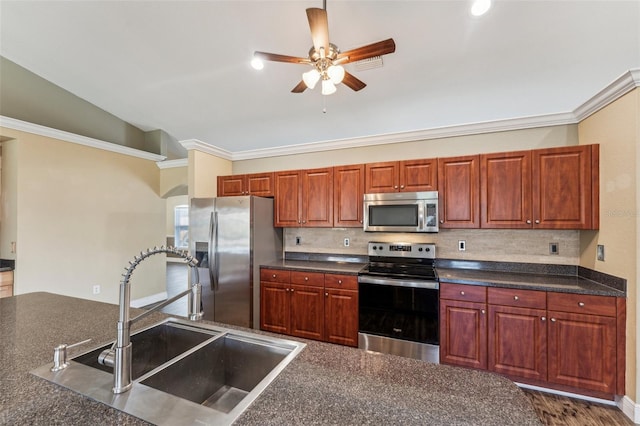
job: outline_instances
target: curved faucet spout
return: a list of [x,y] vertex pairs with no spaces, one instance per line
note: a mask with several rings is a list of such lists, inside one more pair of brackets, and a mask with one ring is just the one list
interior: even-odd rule
[[[189,320],[199,321],[203,316],[201,297],[201,286],[197,267],[198,261],[192,256],[185,252],[173,247],[167,247],[153,248],[141,253],[129,262],[120,284],[119,313],[119,320],[117,324],[117,339],[112,348],[104,351],[99,357],[98,362],[104,365],[114,367],[114,383],[113,392],[117,394],[125,392],[131,388],[131,354],[132,346],[130,340],[130,328],[133,323],[171,303],[187,295],[189,300]],[[158,253],[175,254],[186,260],[188,265],[191,269],[191,280],[189,288],[185,291],[161,303],[132,319],[130,317],[130,279],[134,269],[145,259]]]

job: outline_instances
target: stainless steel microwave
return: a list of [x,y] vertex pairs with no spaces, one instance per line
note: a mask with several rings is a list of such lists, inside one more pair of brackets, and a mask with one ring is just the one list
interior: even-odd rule
[[422,192],[378,193],[364,195],[364,215],[363,230],[369,232],[404,232],[433,233],[438,232],[438,191],[433,191]]

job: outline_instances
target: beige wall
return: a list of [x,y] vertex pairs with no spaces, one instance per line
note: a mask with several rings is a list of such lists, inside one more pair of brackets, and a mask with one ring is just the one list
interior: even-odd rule
[[178,195],[188,195],[188,168],[186,167],[176,167],[160,169],[160,187],[159,192],[162,197],[166,197]]
[[232,164],[230,160],[226,160],[191,148],[188,152],[188,192],[189,198],[200,198],[215,197],[217,194],[217,176],[229,175],[232,174]]
[[[627,395],[637,403],[640,394],[637,362],[638,346],[637,320],[640,271],[638,267],[638,259],[640,255],[640,113],[640,89],[636,89],[618,100],[581,122],[579,126],[579,138],[580,144],[600,143],[600,232],[583,232],[581,244],[582,257],[580,263],[584,266],[627,279],[627,324],[626,385]],[[605,246],[605,262],[596,261],[596,247],[599,243]]]
[[[123,269],[134,256],[146,248],[164,244],[166,221],[165,201],[158,195],[159,171],[154,161],[145,160],[0,127],[0,137],[14,139],[2,143],[6,153],[4,166],[13,171],[15,208],[15,229],[7,232],[14,232],[17,243],[15,293],[19,294],[42,291],[114,303],[118,301],[119,283]],[[132,300],[165,291],[165,275],[164,256],[157,255],[144,262],[136,270],[132,277]],[[93,285],[101,285],[101,295],[92,295]],[[0,248],[0,255],[8,257],[4,243]]]
[[421,158],[431,158],[483,153],[509,151],[574,145],[578,144],[577,124],[556,126],[445,138],[344,149],[250,160],[233,161],[233,173],[237,174],[296,169],[323,167],[339,165]]

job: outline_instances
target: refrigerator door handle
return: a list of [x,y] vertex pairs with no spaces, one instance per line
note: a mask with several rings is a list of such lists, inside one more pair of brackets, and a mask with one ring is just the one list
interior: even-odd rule
[[212,212],[211,216],[209,234],[209,254],[208,252],[209,260],[209,273],[211,290],[215,292],[218,288],[218,266],[217,261],[218,247],[218,217],[217,212]]

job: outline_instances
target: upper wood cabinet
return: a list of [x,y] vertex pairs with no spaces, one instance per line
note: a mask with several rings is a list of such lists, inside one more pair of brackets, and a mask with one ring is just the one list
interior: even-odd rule
[[365,193],[404,192],[434,191],[438,188],[437,180],[438,176],[436,159],[419,159],[417,160],[411,160],[390,162],[370,163],[365,165]]
[[322,169],[300,170],[295,170],[275,173],[275,186],[274,223],[276,227],[333,227],[333,168],[322,168]]
[[599,199],[598,144],[481,155],[481,227],[486,228],[592,229],[597,229],[599,225]]
[[334,180],[333,203],[334,219],[333,223],[335,227],[362,227],[363,223],[363,203],[365,175],[365,167],[362,163],[358,165],[338,166],[333,168]]
[[479,228],[480,224],[479,189],[480,166],[479,165],[480,159],[479,155],[473,155],[438,159],[438,183],[440,228]]
[[270,172],[268,173],[261,173],[225,176],[218,176],[217,181],[217,192],[218,196],[230,196],[253,195],[266,197],[270,197],[274,196],[274,173]]

